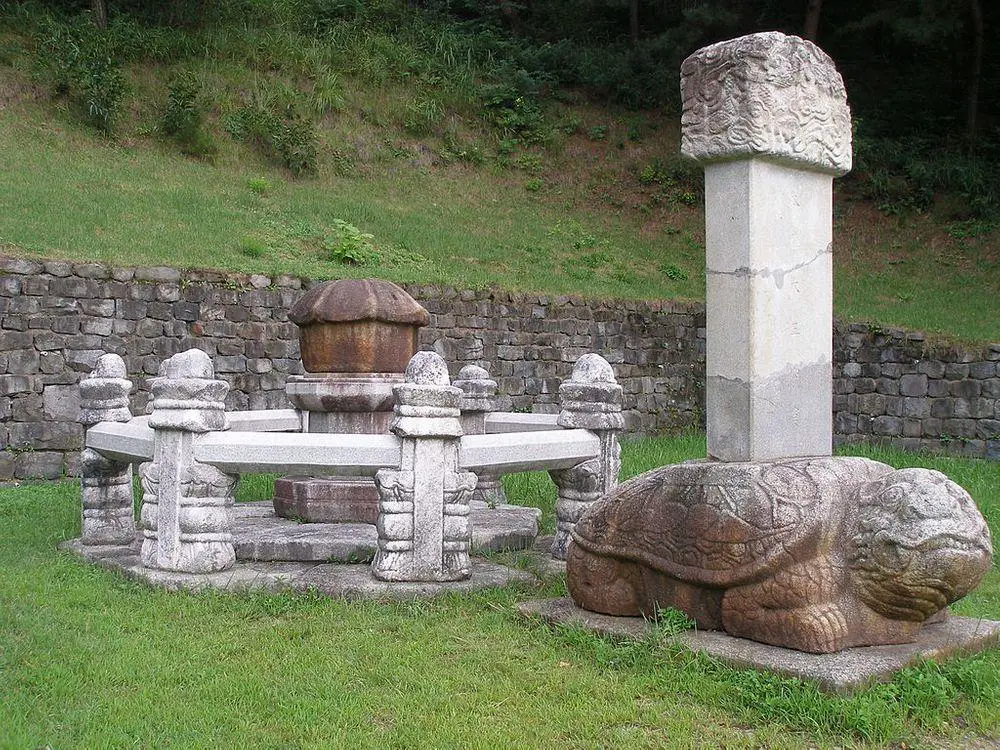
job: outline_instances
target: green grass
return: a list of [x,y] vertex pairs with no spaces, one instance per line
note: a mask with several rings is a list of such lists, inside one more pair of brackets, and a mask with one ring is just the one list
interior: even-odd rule
[[[907,669],[892,681],[849,698],[832,697],[792,680],[729,667],[670,645],[667,625],[641,642],[601,639],[575,629],[551,629],[517,619],[511,605],[538,593],[519,587],[420,602],[346,602],[305,595],[236,595],[173,593],[149,589],[54,550],[58,542],[78,534],[79,489],[69,482],[0,488],[0,747],[365,747],[823,747],[871,747],[903,742],[908,746],[967,746],[977,736],[997,737],[1000,728],[1000,652]],[[996,532],[1000,502],[1000,464],[875,452],[883,461],[940,466],[973,492]],[[623,452],[628,474],[665,461],[703,454],[702,436],[627,443]],[[962,614],[1000,617],[1000,575],[993,569],[980,589],[956,607]],[[243,500],[267,494],[267,480],[254,479],[240,490]]]

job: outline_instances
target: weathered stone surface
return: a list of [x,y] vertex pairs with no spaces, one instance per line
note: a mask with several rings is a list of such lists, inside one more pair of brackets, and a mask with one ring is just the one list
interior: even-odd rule
[[266,591],[295,590],[321,593],[336,598],[359,599],[400,599],[427,598],[447,593],[472,591],[502,586],[515,582],[531,583],[536,580],[532,574],[477,559],[471,562],[472,577],[452,582],[384,582],[373,577],[369,565],[319,564],[310,562],[239,562],[227,571],[200,574],[154,569],[143,566],[133,546],[84,547],[77,539],[63,543],[61,547],[91,562],[122,573],[130,578],[171,590],[202,590],[211,589],[238,592],[261,590]]
[[676,607],[691,616],[701,627],[801,651],[828,653],[856,646],[913,642],[923,623],[976,586],[992,561],[992,546],[988,527],[967,493],[940,473],[922,469],[898,470],[863,458],[818,458],[766,463],[691,462],[656,469],[626,483],[594,505],[575,526],[567,560],[567,584],[573,600],[586,609],[614,615],[652,615],[657,608]]
[[300,348],[303,364],[307,372],[402,372],[418,347],[417,335],[419,327],[427,325],[429,318],[427,311],[402,289],[391,282],[378,280],[339,279],[319,284],[307,292],[289,311],[288,318],[300,328]]
[[559,386],[561,408],[557,422],[561,427],[591,429],[597,434],[601,445],[600,455],[569,469],[551,471],[550,475],[558,489],[556,505],[557,527],[551,554],[558,559],[565,559],[571,531],[584,512],[603,495],[616,487],[621,468],[620,449],[617,434],[625,426],[621,413],[622,387],[616,383],[613,367],[596,353],[582,355],[575,365],[572,377]]
[[[690,650],[703,652],[739,668],[745,667],[769,671],[814,683],[824,692],[848,694],[877,682],[889,681],[900,670],[925,660],[942,661],[956,654],[973,654],[995,645],[1000,639],[1000,622],[950,615],[945,621],[929,624],[921,629],[915,643],[853,648],[830,654],[810,654],[755,642],[714,631],[693,630],[680,633],[676,639]],[[579,608],[569,598],[520,602],[517,606],[519,612],[528,617],[538,617],[552,624],[581,627],[597,634],[642,639],[655,627],[653,621],[643,618],[602,615]]]
[[[130,463],[113,460],[85,447],[80,462],[82,509],[82,542],[87,545],[126,544],[134,538],[136,530],[133,507],[133,471]],[[50,385],[43,392],[44,413],[52,419],[73,419],[88,428],[100,422],[128,422],[132,418],[128,399],[133,383],[126,377],[126,367],[121,357],[115,354],[103,354],[96,361],[93,371],[81,381],[79,387]]]
[[846,174],[852,168],[851,119],[842,78],[830,57],[809,41],[775,32],[764,32],[703,47],[685,60],[681,66],[682,112],[682,153],[704,162],[744,157],[761,156],[836,175]]
[[379,494],[374,482],[370,477],[322,477],[286,476],[276,480],[273,501],[274,510],[278,516],[307,522],[376,524],[378,516],[378,504]]
[[400,469],[382,469],[375,476],[380,496],[378,526],[379,546],[371,567],[375,576],[385,581],[431,581],[460,580],[470,576],[469,547],[471,537],[469,506],[476,481],[474,473],[458,471],[459,439],[462,435],[458,402],[462,391],[450,385],[447,366],[435,352],[418,352],[406,367],[406,381],[394,389],[396,404],[391,430],[403,440]]
[[[377,548],[378,531],[372,523],[300,523],[275,515],[267,502],[258,503],[240,503],[236,505],[233,532],[237,559],[263,561],[366,562],[373,558]],[[540,509],[508,505],[490,507],[474,500],[470,507],[470,522],[473,528],[471,550],[478,554],[530,549],[536,539]]]
[[185,573],[212,573],[229,569],[235,562],[231,525],[233,493],[238,477],[226,474],[213,466],[197,462],[193,455],[193,434],[227,428],[223,402],[229,385],[215,379],[210,358],[202,350],[192,349],[175,355],[162,363],[152,385],[154,401],[148,425],[154,429],[154,461],[140,465],[143,500],[140,517],[143,534],[141,558],[145,567]]

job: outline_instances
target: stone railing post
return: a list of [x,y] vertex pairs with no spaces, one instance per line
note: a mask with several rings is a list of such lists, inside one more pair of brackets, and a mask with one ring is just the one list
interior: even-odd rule
[[[86,545],[116,545],[129,544],[134,540],[136,530],[133,505],[132,464],[114,461],[85,446],[81,458],[82,543]],[[105,354],[99,358],[93,371],[80,383],[81,409],[78,420],[86,429],[102,421],[127,422],[132,418],[128,399],[133,383],[126,378],[126,367],[121,357],[115,354]]]
[[403,440],[400,469],[381,469],[375,477],[379,492],[378,547],[372,565],[373,576],[386,581],[450,581],[468,578],[471,573],[469,554],[470,537],[469,506],[477,476],[468,472],[458,472],[458,453],[462,432],[459,407],[460,389],[450,385],[447,367],[443,359],[434,352],[419,352],[411,360],[406,370],[404,383],[394,388],[395,412],[390,429]]
[[581,357],[574,366],[571,379],[562,383],[559,389],[561,410],[558,419],[559,426],[566,428],[581,428],[591,430],[600,438],[601,455],[568,469],[549,472],[558,489],[556,505],[557,529],[551,552],[556,559],[565,559],[572,528],[591,504],[617,485],[621,466],[618,433],[625,427],[622,412],[622,387],[616,383],[612,366],[600,355],[592,353]]
[[851,121],[843,82],[831,59],[810,41],[769,31],[701,48],[682,63],[682,152],[705,166],[707,352],[706,414],[709,457],[725,461],[759,461],[793,457],[831,455],[832,443],[832,179],[851,170]]
[[[470,435],[485,434],[486,417],[489,413],[504,410],[506,399],[498,394],[498,383],[490,378],[487,369],[474,365],[467,365],[461,369],[453,385],[462,391],[459,403],[463,433]],[[472,500],[485,502],[490,507],[505,504],[507,500],[499,474],[485,470],[477,475],[478,479]]]
[[192,349],[172,357],[161,364],[158,376],[151,381],[153,409],[149,422],[154,431],[154,459],[139,468],[144,494],[140,518],[144,536],[141,557],[144,567],[191,573],[206,573],[226,570],[235,564],[235,554],[231,530],[233,493],[238,477],[228,475],[212,466],[196,462],[193,457],[193,441],[197,434],[228,428],[223,402],[230,386],[215,378],[211,360],[203,351]]

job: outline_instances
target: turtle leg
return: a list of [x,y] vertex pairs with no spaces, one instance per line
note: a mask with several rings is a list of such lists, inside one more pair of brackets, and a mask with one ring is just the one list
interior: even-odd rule
[[728,590],[723,598],[722,609],[724,628],[729,634],[779,646],[814,653],[829,653],[851,646],[851,627],[840,602],[844,593],[841,578],[827,561],[815,560],[792,565],[761,581]]
[[570,594],[576,604],[584,609],[605,614],[621,616],[639,616],[645,604],[641,572],[636,564],[606,556],[601,556],[582,549],[579,545],[570,544],[567,553],[567,585]]

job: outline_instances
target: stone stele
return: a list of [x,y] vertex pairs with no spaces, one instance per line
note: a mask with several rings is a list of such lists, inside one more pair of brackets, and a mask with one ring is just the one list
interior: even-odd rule
[[574,527],[567,559],[567,584],[574,601],[583,609],[613,615],[654,617],[659,609],[673,607],[690,615],[701,629],[718,630],[763,643],[815,653],[829,653],[858,646],[916,642],[923,624],[944,618],[946,606],[974,589],[992,562],[990,530],[968,493],[941,473],[924,469],[897,469],[860,457],[797,459],[755,463],[691,462],[659,468],[626,482],[593,506]]
[[682,152],[705,166],[706,236],[706,409],[708,455],[723,461],[755,461],[831,454],[832,414],[832,179],[851,168],[851,121],[843,83],[831,59],[810,41],[769,31],[711,45],[696,52],[682,63]]

